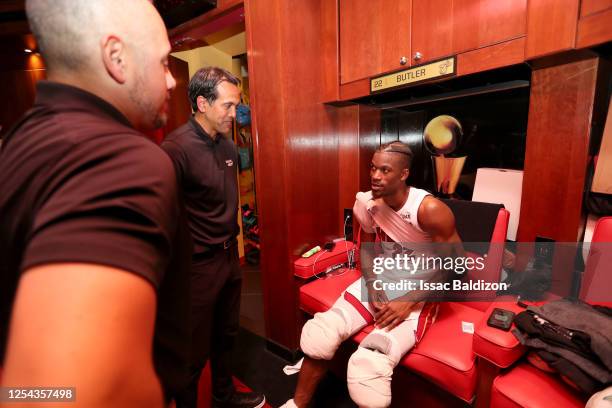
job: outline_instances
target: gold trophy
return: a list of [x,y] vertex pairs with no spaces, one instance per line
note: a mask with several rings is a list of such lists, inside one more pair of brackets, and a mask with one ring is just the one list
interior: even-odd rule
[[454,152],[461,145],[463,138],[463,133],[462,126],[456,118],[448,115],[441,115],[434,118],[426,125],[423,136],[423,140],[426,148],[432,155],[432,159],[435,175],[436,188],[437,192],[450,197],[454,194],[467,156],[455,157],[446,157]]

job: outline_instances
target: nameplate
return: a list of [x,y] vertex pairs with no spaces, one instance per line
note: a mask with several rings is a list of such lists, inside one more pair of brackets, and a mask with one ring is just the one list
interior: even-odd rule
[[455,57],[450,57],[445,59],[429,63],[419,66],[389,74],[377,77],[371,79],[371,93],[402,86],[411,85],[448,76],[452,76],[456,74],[456,61]]

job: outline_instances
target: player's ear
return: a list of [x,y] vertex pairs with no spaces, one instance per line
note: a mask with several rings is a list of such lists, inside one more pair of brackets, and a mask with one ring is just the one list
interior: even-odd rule
[[401,172],[401,179],[402,181],[406,181],[409,175],[409,170],[407,169],[403,169]]

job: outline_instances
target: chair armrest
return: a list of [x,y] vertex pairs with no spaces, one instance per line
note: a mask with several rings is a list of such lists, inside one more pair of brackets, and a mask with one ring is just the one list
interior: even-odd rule
[[497,242],[501,243],[505,243],[507,234],[508,226],[510,215],[509,211],[502,207],[499,211],[496,221],[493,233],[491,238],[491,242],[493,243]]
[[[492,303],[484,314],[483,318],[476,326],[473,338],[473,351],[475,355],[488,361],[501,368],[507,368],[513,364],[525,353],[526,349],[510,331],[504,331],[487,325],[487,321],[494,308],[498,308],[512,311],[518,314],[525,310],[512,301],[496,301]],[[512,325],[511,331],[516,326]]]
[[347,263],[349,256],[349,252],[355,248],[354,242],[342,241],[338,241],[332,251],[323,250],[307,258],[298,257],[294,262],[294,276],[301,279],[309,279],[313,277],[317,277],[319,278],[325,276],[328,268]]

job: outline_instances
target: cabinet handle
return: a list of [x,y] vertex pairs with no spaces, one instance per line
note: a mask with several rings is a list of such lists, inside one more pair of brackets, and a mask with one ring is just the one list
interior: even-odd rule
[[416,52],[414,55],[414,60],[417,61],[421,60],[423,56],[420,52]]
[[408,61],[406,57],[404,56],[403,55],[400,59],[400,65],[406,65]]

